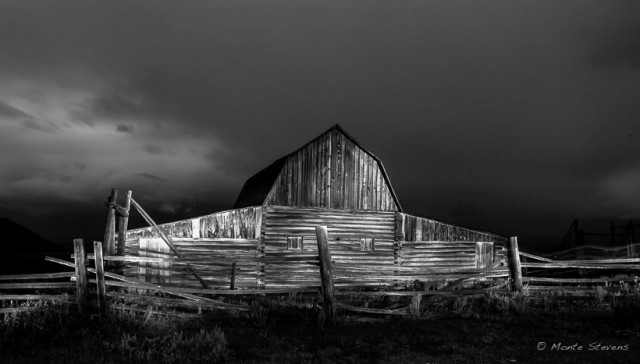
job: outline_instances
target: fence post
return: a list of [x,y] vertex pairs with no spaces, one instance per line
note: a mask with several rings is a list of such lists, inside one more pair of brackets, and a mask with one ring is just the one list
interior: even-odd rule
[[118,228],[118,239],[117,250],[116,254],[119,256],[123,256],[125,252],[126,237],[126,233],[128,226],[128,215],[130,211],[131,199],[132,192],[130,189],[126,194],[125,204],[124,208],[127,215],[121,216],[119,217]]
[[316,232],[320,270],[321,288],[323,299],[324,323],[335,326],[335,311],[333,289],[333,284],[331,268],[331,257],[328,242],[328,234],[326,226],[316,226]]
[[83,243],[83,239],[73,239],[74,249],[75,268],[76,282],[76,297],[78,305],[78,310],[81,315],[85,315],[87,311],[87,295],[88,293],[86,267],[85,261],[86,257]]
[[115,204],[117,199],[117,195],[118,191],[116,189],[112,189],[111,194],[108,199],[107,204],[108,209],[108,213],[105,231],[103,240],[104,244],[103,249],[104,249],[103,253],[106,255],[113,255],[115,251]]
[[519,292],[523,290],[522,279],[522,275],[518,243],[517,237],[510,237],[509,243],[508,258],[509,268],[511,276],[513,280],[514,289]]
[[232,263],[231,276],[230,285],[230,289],[233,290],[235,289],[236,269],[236,262],[234,262]]
[[106,297],[105,276],[103,259],[102,242],[98,241],[94,241],[95,268],[96,270],[97,293],[98,299],[98,308],[101,315],[107,313],[106,304]]
[[627,253],[628,257],[635,257],[634,234],[634,228],[633,221],[629,219],[627,227]]

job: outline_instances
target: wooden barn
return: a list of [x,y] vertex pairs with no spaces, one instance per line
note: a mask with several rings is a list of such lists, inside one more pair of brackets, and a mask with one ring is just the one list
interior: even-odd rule
[[[180,253],[180,258],[169,262],[130,264],[125,269],[126,275],[161,284],[213,288],[228,288],[232,279],[234,288],[282,288],[317,287],[319,283],[315,226],[328,226],[330,252],[334,267],[335,287],[406,285],[439,274],[443,280],[456,278],[456,272],[467,269],[471,271],[498,264],[506,258],[505,237],[441,222],[404,212],[381,161],[341,128],[336,125],[297,150],[277,160],[247,180],[231,210],[159,225],[160,229]],[[125,254],[155,257],[175,257],[154,227],[126,231]]]

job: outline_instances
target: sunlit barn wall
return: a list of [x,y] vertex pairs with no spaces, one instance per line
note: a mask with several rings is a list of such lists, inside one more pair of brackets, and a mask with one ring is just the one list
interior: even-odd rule
[[[392,273],[394,264],[394,245],[395,213],[391,211],[377,211],[269,206],[265,206],[263,236],[266,257],[305,254],[317,255],[316,225],[327,226],[330,252],[333,261],[338,264],[346,264],[359,267],[387,267]],[[267,264],[265,268],[266,287],[319,286],[319,273],[317,266],[292,262],[292,264]],[[287,241],[288,237],[303,237],[303,246],[302,250],[287,250]],[[375,251],[361,251],[361,238],[374,238]],[[334,278],[334,283],[338,286],[349,283],[338,274]]]
[[[413,266],[430,267],[436,269],[467,268],[482,267],[487,261],[491,264],[506,259],[506,248],[507,238],[496,234],[473,230],[404,213],[397,213],[398,234],[396,238],[401,247],[399,257],[400,264],[406,266]],[[486,245],[478,242],[493,242],[493,249],[487,250]]]
[[[260,261],[262,254],[259,242],[262,223],[262,207],[258,206],[220,212],[196,218],[163,224],[157,226],[171,239],[172,243],[184,258],[191,263],[193,268],[211,288],[230,288],[230,282],[232,263],[236,262],[235,288],[255,288],[259,286],[262,268]],[[155,283],[199,288],[203,286],[192,272],[183,265],[168,263],[133,263],[125,266],[124,271],[125,275],[138,277],[142,280]],[[131,255],[153,257],[175,257],[166,244],[153,227],[128,230],[124,254]]]

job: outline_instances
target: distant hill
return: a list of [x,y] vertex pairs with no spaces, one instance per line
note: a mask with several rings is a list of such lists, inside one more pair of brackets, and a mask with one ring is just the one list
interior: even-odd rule
[[54,244],[25,227],[7,218],[0,218],[0,274],[19,273],[27,273],[50,272],[69,269],[58,264],[47,262],[43,259],[46,255],[50,255],[60,257],[67,255],[62,248]]

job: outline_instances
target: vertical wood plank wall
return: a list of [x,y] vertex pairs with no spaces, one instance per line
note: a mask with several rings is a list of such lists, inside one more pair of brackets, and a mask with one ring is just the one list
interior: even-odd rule
[[334,129],[313,141],[289,157],[273,186],[265,202],[265,205],[293,206],[392,211],[398,210],[389,186],[377,161],[371,155],[354,143],[345,135]]
[[[196,218],[157,225],[168,236],[178,238],[224,238],[247,239],[260,239],[260,233],[262,214],[262,206],[250,207],[220,212]],[[129,240],[142,237],[158,237],[156,231],[150,227],[145,228],[133,229],[127,231],[126,236]]]

